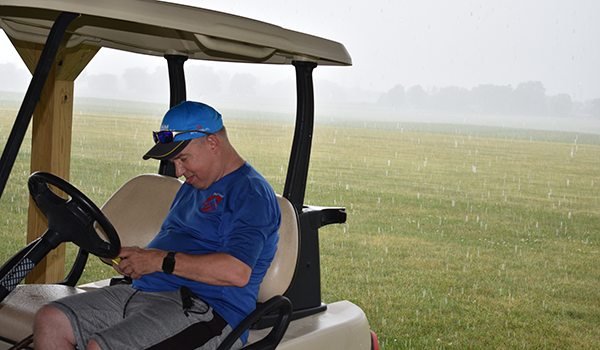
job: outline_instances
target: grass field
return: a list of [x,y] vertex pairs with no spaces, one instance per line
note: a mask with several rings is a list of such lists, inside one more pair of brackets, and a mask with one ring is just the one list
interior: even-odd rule
[[[382,349],[477,349],[600,348],[600,244],[600,136],[586,134],[523,131],[482,127],[388,122],[382,125],[316,126],[306,198],[307,204],[345,206],[348,212],[347,224],[328,226],[320,230],[323,301],[331,302],[346,298],[365,310],[372,329],[378,334]],[[74,114],[71,181],[100,206],[124,181],[140,173],[156,172],[159,163],[140,159],[151,143],[150,131],[158,126],[162,116],[85,112]],[[282,192],[294,126],[272,122],[273,116],[224,111],[231,140],[243,157],[263,173],[278,193]],[[24,244],[28,192],[26,187],[29,165],[30,142],[26,139],[0,204],[0,259],[4,261]],[[112,269],[92,258],[82,283],[112,275]],[[0,136],[6,142],[16,111],[0,108]],[[75,248],[69,247],[71,258]]]

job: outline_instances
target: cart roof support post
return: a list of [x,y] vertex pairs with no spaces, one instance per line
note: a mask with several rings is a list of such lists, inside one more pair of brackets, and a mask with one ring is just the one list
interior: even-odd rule
[[[168,67],[170,87],[170,106],[171,108],[179,104],[187,99],[184,65],[188,58],[187,56],[179,55],[172,55],[166,54],[164,56],[168,63]],[[162,160],[160,162],[158,174],[176,177],[175,164],[167,160]]]
[[[43,171],[50,172],[68,180],[70,171],[71,141],[73,110],[73,99],[74,81],[100,48],[82,45],[66,49],[61,43],[69,25],[77,18],[79,14],[64,12],[56,19],[45,44],[30,43],[11,38],[18,52],[33,75],[0,162],[0,193],[3,191],[32,118],[33,117],[30,172]],[[64,279],[65,246],[61,245],[49,254],[26,279],[26,283],[54,283]],[[31,242],[40,237],[47,227],[46,219],[30,199],[28,222],[27,243]]]

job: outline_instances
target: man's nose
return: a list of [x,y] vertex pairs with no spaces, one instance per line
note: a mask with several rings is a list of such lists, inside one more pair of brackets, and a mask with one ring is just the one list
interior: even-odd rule
[[186,170],[185,169],[179,160],[175,160],[174,162],[176,173],[177,178],[182,177]]

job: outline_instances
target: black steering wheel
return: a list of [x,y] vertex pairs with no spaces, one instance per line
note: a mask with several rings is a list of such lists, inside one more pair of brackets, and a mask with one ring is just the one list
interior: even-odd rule
[[[34,201],[48,222],[48,229],[38,241],[18,263],[0,279],[0,302],[4,299],[49,252],[63,242],[72,242],[88,252],[102,258],[113,259],[119,254],[121,247],[120,240],[115,229],[103,212],[86,196],[69,183],[56,175],[44,172],[36,172],[29,176],[28,187]],[[65,199],[59,196],[51,190],[48,184],[53,185],[67,194],[71,199]],[[105,238],[101,237],[96,229],[97,225],[103,231]]]

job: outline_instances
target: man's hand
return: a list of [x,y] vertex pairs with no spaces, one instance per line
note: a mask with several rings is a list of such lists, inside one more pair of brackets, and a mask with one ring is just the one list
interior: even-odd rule
[[[249,281],[252,271],[250,267],[236,258],[228,254],[222,253],[217,253],[202,255],[191,255],[178,252],[175,258],[176,262],[173,274],[185,278],[199,282],[214,285],[244,287]],[[167,255],[168,251],[152,249],[142,249],[138,247],[123,247],[119,255],[122,260],[117,264],[113,261],[113,267],[118,273],[138,280],[141,276],[151,274],[155,272],[162,272],[162,264],[164,259]]]
[[114,261],[112,267],[122,275],[130,277],[133,279],[137,279],[144,275],[151,274],[158,271],[162,271],[162,262],[167,253],[166,251],[151,249],[142,249],[138,247],[123,247],[119,255],[121,260],[117,265]]

